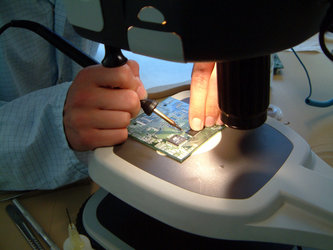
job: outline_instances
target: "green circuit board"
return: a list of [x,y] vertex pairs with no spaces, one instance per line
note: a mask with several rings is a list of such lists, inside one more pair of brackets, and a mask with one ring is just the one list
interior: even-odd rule
[[173,159],[179,162],[182,162],[190,156],[195,150],[212,136],[223,129],[225,126],[215,126],[198,131],[191,131],[188,120],[188,111],[189,105],[182,101],[170,97],[158,104],[157,108],[177,123],[181,127],[183,131],[181,131],[169,124],[154,113],[150,116],[143,113],[133,119],[128,127],[129,136],[153,149],[161,152]]

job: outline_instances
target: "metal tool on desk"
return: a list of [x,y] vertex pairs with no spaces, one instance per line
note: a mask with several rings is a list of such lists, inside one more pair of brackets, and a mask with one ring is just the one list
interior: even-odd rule
[[50,248],[52,250],[56,250],[60,249],[58,247],[53,241],[46,233],[43,229],[32,216],[21,204],[17,199],[13,199],[12,201],[15,206],[20,212],[25,219],[31,226],[42,238],[47,244]]
[[20,212],[17,207],[11,204],[8,204],[6,208],[7,213],[9,216],[13,221],[18,228],[29,244],[33,249],[42,250],[44,249],[39,241],[32,232],[26,223],[24,218],[22,214]]
[[42,227],[38,224],[28,211],[23,207],[17,199],[12,199],[13,205],[11,204],[6,207],[7,212],[17,226],[28,242],[33,249],[44,249],[37,238],[36,238],[28,225],[30,225],[42,238],[47,244],[50,248],[52,250],[58,250],[59,248],[45,232]]

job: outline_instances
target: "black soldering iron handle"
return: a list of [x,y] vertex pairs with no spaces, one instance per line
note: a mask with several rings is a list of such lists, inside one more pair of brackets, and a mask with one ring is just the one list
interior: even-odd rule
[[[106,67],[112,68],[115,67],[119,67],[123,65],[128,61],[119,48],[117,48],[107,45],[105,45],[105,56],[103,60],[102,61],[102,65]],[[154,100],[148,99],[142,99],[144,100],[140,100],[141,107],[145,113],[149,116],[150,116],[155,109],[158,104],[158,102]]]
[[103,60],[102,61],[102,65],[109,68],[118,67],[119,67],[123,65],[128,61],[119,48],[117,48],[107,45],[105,45],[105,55]]

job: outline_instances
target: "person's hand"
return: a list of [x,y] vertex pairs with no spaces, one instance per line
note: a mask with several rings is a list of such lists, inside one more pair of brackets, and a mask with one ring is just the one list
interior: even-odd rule
[[216,124],[222,125],[220,117],[221,112],[218,105],[217,79],[216,70],[216,63],[195,63],[193,67],[190,96],[189,121],[191,129],[198,131],[205,127],[210,127]]
[[139,77],[139,65],[134,61],[129,60],[125,65],[115,68],[107,68],[101,65],[98,65],[85,68],[79,72],[69,89],[64,107],[63,118],[64,128],[67,140],[70,146],[74,150],[81,151],[92,150],[99,147],[116,145],[126,140],[128,135],[127,127],[131,118],[136,116],[140,109],[140,99],[145,99],[147,94]]

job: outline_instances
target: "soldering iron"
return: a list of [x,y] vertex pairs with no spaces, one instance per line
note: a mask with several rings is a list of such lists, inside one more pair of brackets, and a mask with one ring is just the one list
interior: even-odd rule
[[[38,23],[32,21],[24,20],[14,20],[4,25],[0,30],[0,36],[7,28],[11,27],[24,28],[32,31],[38,34],[81,66],[84,67],[99,64],[98,62],[72,45],[67,41],[50,30],[44,26]],[[120,49],[105,45],[105,56],[102,61],[102,65],[109,68],[119,67],[127,63],[127,58],[123,55]],[[154,100],[148,99],[140,100],[142,110],[149,116],[154,113],[176,128],[182,130],[172,119],[167,116],[157,109],[158,102]]]

